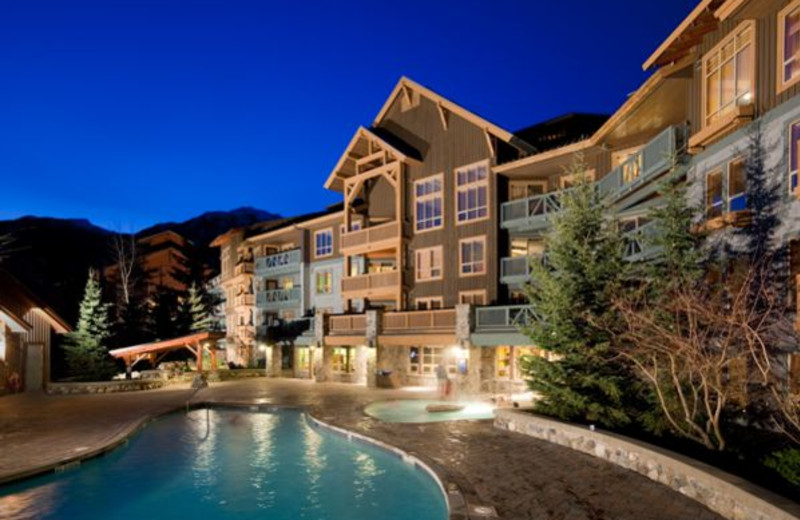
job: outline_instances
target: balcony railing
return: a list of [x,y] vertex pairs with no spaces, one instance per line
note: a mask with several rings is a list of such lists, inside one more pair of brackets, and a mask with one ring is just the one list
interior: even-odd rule
[[340,249],[343,251],[356,249],[365,251],[376,250],[387,247],[388,243],[400,238],[401,234],[401,221],[395,221],[380,225],[368,227],[364,229],[346,232],[341,235],[341,242]]
[[456,323],[456,313],[454,309],[438,309],[434,310],[424,310],[401,312],[392,312],[384,314],[383,319],[383,330],[386,332],[417,332],[423,330],[454,330]]
[[252,261],[246,261],[236,264],[234,270],[234,275],[248,274],[252,274],[254,271],[254,267]]
[[260,276],[266,276],[291,272],[299,271],[302,261],[302,254],[300,249],[294,249],[265,256],[257,257],[255,261],[255,273]]
[[399,271],[389,271],[387,272],[375,273],[350,277],[342,278],[342,293],[361,293],[365,296],[369,293],[374,293],[387,292],[399,286],[401,277]]
[[254,303],[254,294],[242,294],[235,297],[234,301],[234,305],[238,307],[241,306],[252,306]]
[[299,305],[301,297],[301,289],[298,287],[288,289],[276,289],[260,291],[257,292],[257,305],[261,308],[265,308],[269,309],[276,308],[294,307]]
[[509,257],[501,259],[500,272],[500,282],[506,284],[520,284],[529,280],[530,276],[530,264],[533,259],[529,256],[521,256],[517,257]]
[[652,241],[658,230],[656,226],[656,221],[650,221],[642,226],[628,232],[623,235],[623,239],[625,246],[623,257],[629,261],[639,261],[652,259],[661,253],[661,248],[652,244]]
[[346,314],[344,315],[333,315],[328,317],[328,330],[330,334],[362,334],[366,332],[366,315],[362,314]]
[[651,140],[640,150],[631,156],[601,179],[597,184],[600,195],[608,202],[613,202],[644,185],[653,178],[669,170],[685,141],[686,137],[686,127],[682,125],[675,125],[667,128]]
[[531,230],[543,229],[549,226],[553,215],[561,211],[561,197],[575,188],[566,189],[507,202],[501,205],[501,225],[504,229],[515,228],[523,228]]
[[531,305],[516,305],[514,306],[503,306],[481,307],[476,308],[475,322],[476,330],[491,331],[509,331],[518,330],[522,327],[529,325],[532,321],[540,319]]

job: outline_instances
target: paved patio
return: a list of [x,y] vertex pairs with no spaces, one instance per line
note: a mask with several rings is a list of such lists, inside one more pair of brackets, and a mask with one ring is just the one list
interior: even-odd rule
[[185,386],[136,393],[69,396],[20,395],[0,397],[0,483],[12,476],[62,464],[70,459],[100,450],[122,440],[149,417],[185,406],[187,402],[260,403],[309,406],[313,414],[326,422],[368,435],[413,453],[433,467],[444,481],[456,483],[471,503],[494,506],[502,519],[621,519],[715,519],[719,517],[701,505],[657,483],[598,459],[522,435],[495,430],[489,421],[467,421],[419,424],[386,424],[364,415],[362,409],[367,402],[396,397],[430,397],[430,394],[393,390],[373,390],[345,384],[316,384],[305,381],[256,379],[244,381],[217,383],[196,393]]

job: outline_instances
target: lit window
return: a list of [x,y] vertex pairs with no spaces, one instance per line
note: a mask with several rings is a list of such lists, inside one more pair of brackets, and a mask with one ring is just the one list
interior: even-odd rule
[[511,374],[511,362],[512,358],[511,347],[505,346],[500,346],[495,349],[495,374],[497,378],[504,379],[508,379]]
[[468,275],[481,274],[485,273],[485,237],[461,240],[459,245],[460,275]]
[[705,102],[705,124],[708,125],[735,109],[736,106],[748,105],[752,103],[752,90],[754,77],[753,23],[746,22],[705,56],[703,62]]
[[333,349],[331,358],[332,372],[337,373],[350,373],[354,372],[354,365],[353,361],[352,348],[348,347],[338,347]]
[[517,381],[523,380],[525,376],[523,372],[521,358],[524,356],[538,355],[537,350],[529,347],[509,346],[500,346],[495,348],[495,374],[498,379],[505,379]]
[[439,228],[443,226],[443,175],[438,175],[431,178],[418,181],[415,184],[415,231],[421,231]]
[[442,267],[443,251],[442,247],[434,247],[432,248],[420,249],[415,252],[416,267],[415,272],[415,277],[416,281],[422,281],[437,280],[442,278]]
[[722,215],[724,208],[724,203],[722,179],[722,172],[718,170],[708,174],[706,181],[707,185],[706,190],[706,216],[709,218],[713,218]]
[[315,246],[315,257],[321,257],[331,255],[333,252],[333,232],[330,228],[325,230],[318,231],[314,234]]
[[779,33],[778,48],[778,90],[781,91],[798,81],[800,77],[800,1],[796,0],[778,13],[778,29]]
[[746,168],[744,160],[739,159],[730,163],[728,167],[728,207],[729,211],[742,211],[747,209],[747,185]]
[[5,325],[0,322],[0,360],[5,361],[6,359],[6,348],[5,329]]
[[511,181],[509,187],[509,200],[517,200],[542,195],[546,192],[546,181]]
[[456,373],[457,367],[453,360],[448,360],[445,363],[444,348],[440,347],[409,347],[409,372],[413,374],[430,376],[435,374],[436,365],[444,364],[448,372],[452,374]]
[[467,291],[459,293],[459,304],[468,304],[476,306],[486,305],[486,290],[480,290],[478,291]]
[[333,276],[332,271],[328,270],[322,270],[316,272],[315,277],[315,290],[317,295],[323,295],[332,294],[333,290]]
[[434,310],[443,308],[443,301],[442,297],[429,297],[427,298],[420,298],[416,299],[416,306],[417,310]]
[[477,164],[457,169],[456,174],[457,195],[456,220],[459,223],[482,219],[488,217],[488,164],[483,162]]

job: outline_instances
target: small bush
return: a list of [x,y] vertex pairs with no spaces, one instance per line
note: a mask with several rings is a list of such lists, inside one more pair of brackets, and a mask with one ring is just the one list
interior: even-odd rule
[[773,469],[785,479],[796,486],[800,486],[800,449],[785,449],[780,451],[775,452],[765,460],[765,465]]

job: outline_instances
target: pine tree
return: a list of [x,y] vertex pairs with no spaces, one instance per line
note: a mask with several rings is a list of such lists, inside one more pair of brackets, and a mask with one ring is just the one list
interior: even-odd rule
[[106,343],[110,336],[109,305],[102,302],[100,285],[95,271],[90,268],[84,295],[80,305],[78,325],[75,330],[67,335],[64,348],[68,367],[71,375],[77,379],[90,381],[110,379],[116,369],[113,362],[109,357]]
[[189,290],[188,297],[188,305],[191,318],[190,332],[205,332],[210,330],[212,323],[212,319],[209,312],[207,303],[204,297],[203,292],[198,289],[195,283],[192,283]]
[[626,391],[634,387],[631,374],[615,359],[609,325],[613,320],[612,303],[626,276],[627,266],[622,257],[622,244],[615,224],[604,219],[602,206],[592,183],[586,181],[582,161],[578,158],[570,171],[581,179],[573,189],[560,194],[562,210],[554,219],[554,231],[547,237],[545,261],[532,263],[531,281],[527,289],[529,300],[540,319],[532,323],[526,331],[536,345],[548,353],[547,357],[529,356],[523,359],[523,367],[529,378],[529,387],[540,396],[535,406],[537,411],[564,419],[596,422],[608,426],[621,426],[630,422]]

